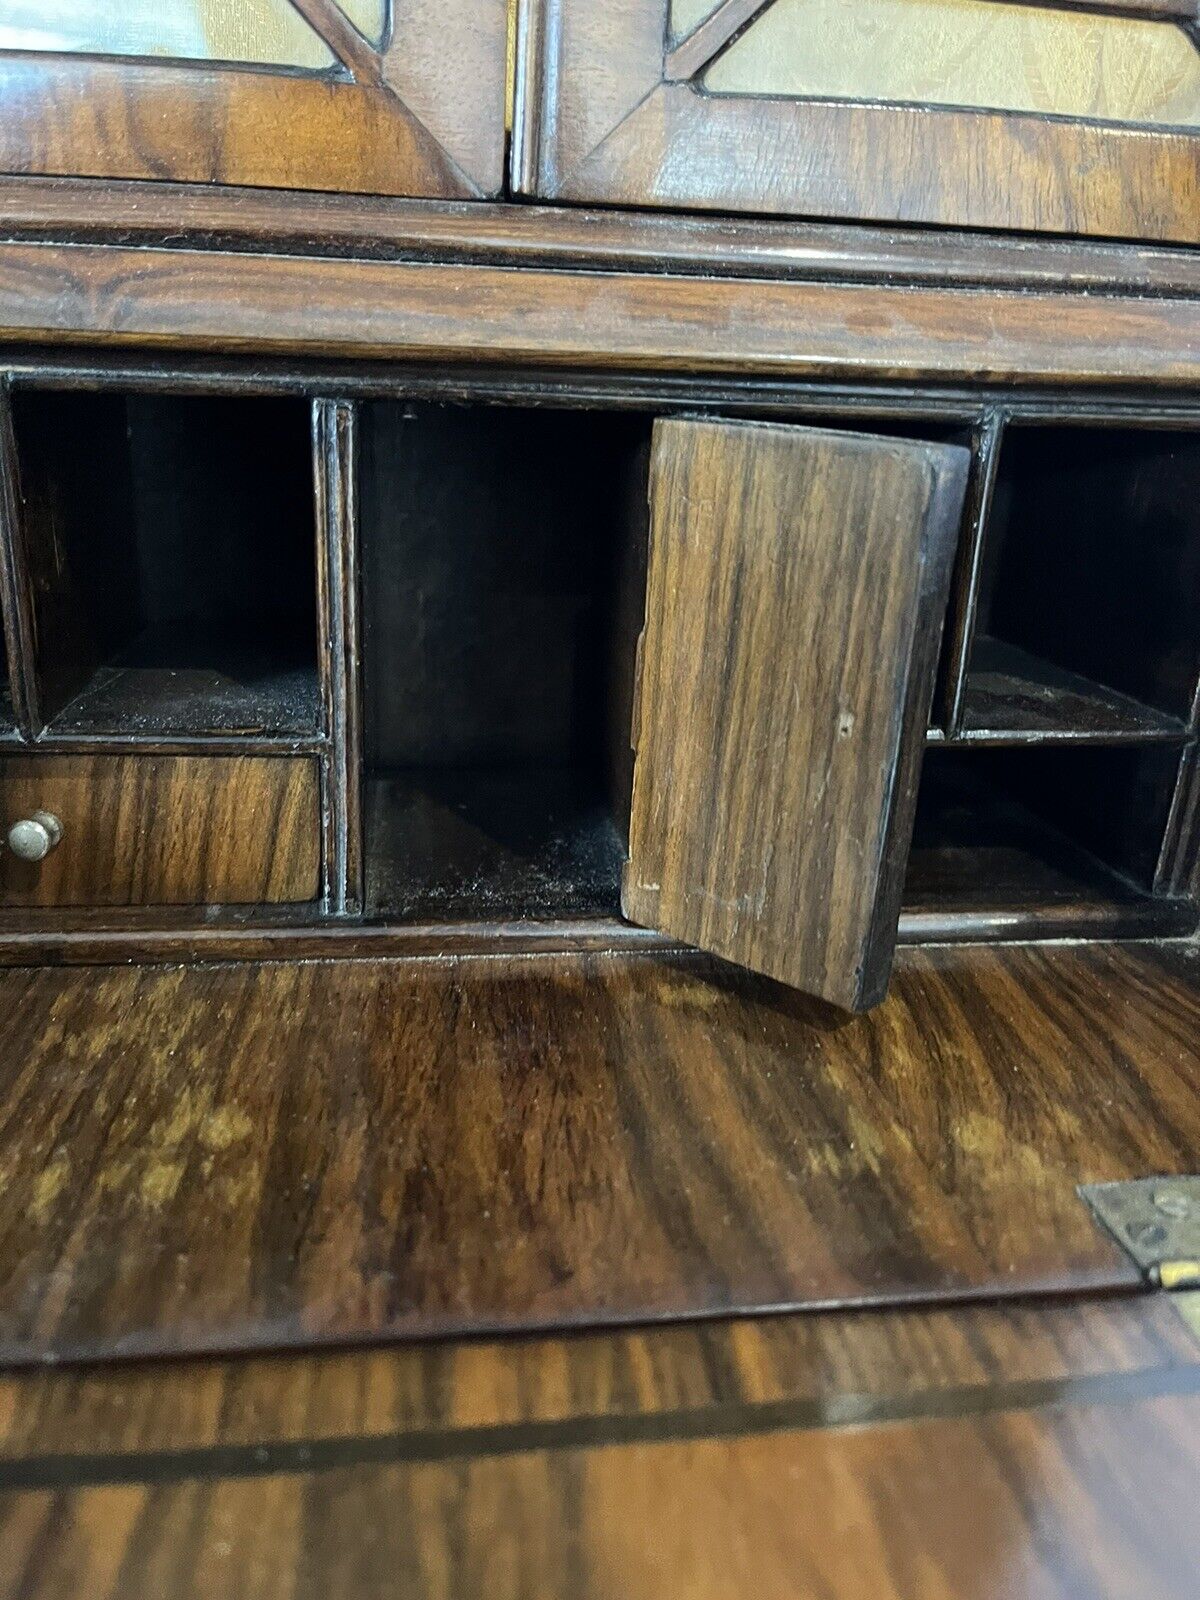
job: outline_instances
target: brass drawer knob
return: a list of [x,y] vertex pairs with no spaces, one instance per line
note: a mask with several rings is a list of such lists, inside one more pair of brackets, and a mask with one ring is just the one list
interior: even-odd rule
[[20,819],[11,826],[8,832],[8,844],[14,855],[26,862],[39,862],[45,859],[60,842],[63,831],[61,821],[54,814],[37,809],[29,817]]

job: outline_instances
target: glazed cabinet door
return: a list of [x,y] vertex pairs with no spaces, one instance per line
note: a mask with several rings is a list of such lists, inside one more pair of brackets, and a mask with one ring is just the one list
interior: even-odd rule
[[494,196],[502,187],[505,132],[506,0],[0,0],[0,172],[193,181],[288,188],[438,197]]
[[514,150],[517,188],[546,198],[1034,230],[1200,243],[1200,10],[1196,0],[625,0],[615,7],[586,0],[524,0]]
[[629,855],[621,898],[627,918],[856,1011],[880,1000],[888,982],[949,574],[965,491],[970,454],[957,447],[754,423],[670,420],[656,425],[652,457],[649,567],[632,741],[635,749]]

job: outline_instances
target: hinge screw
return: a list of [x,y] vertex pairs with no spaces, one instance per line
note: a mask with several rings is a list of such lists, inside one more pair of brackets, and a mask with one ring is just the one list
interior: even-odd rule
[[1153,1197],[1153,1203],[1156,1209],[1165,1215],[1178,1219],[1188,1216],[1191,1210],[1191,1203],[1186,1196],[1165,1189],[1157,1192]]

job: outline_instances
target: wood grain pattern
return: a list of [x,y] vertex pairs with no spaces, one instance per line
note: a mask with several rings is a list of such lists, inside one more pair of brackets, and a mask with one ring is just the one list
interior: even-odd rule
[[319,783],[315,760],[266,757],[106,756],[53,756],[39,754],[0,761],[0,811],[4,829],[38,808],[55,814],[63,824],[63,840],[46,860],[35,865],[20,861],[5,848],[0,857],[0,903],[10,906],[157,905],[311,901],[318,893],[320,854]]
[[506,130],[508,95],[508,0],[392,0],[390,43],[382,62],[383,81],[442,148],[478,198],[506,193]]
[[334,50],[347,58],[356,75],[304,74],[38,53],[0,56],[0,171],[238,183],[270,187],[434,196],[497,195],[503,184],[506,16],[504,0],[440,0],[435,12],[421,0],[403,0],[383,55],[376,55],[328,0],[303,0],[330,28]]
[[[654,205],[1072,233],[1196,244],[1200,239],[1200,136],[1186,132],[1159,132],[1009,113],[819,101],[754,100],[699,95],[689,84],[665,84],[633,112],[588,159],[540,197],[598,203]],[[882,147],[887,159],[871,159]]]
[[927,230],[721,216],[445,202],[166,183],[109,182],[23,176],[0,178],[0,227],[7,238],[253,249],[306,254],[524,266],[555,266],[694,275],[812,278],[847,276],[856,282],[925,283],[1049,289],[1061,294],[1101,292],[1200,296],[1200,255],[1190,250],[1092,241],[957,233],[932,236]]
[[1152,385],[1186,390],[1200,382],[1200,300],[1003,292],[983,296],[971,290],[756,281],[655,275],[573,273],[336,260],[236,253],[14,243],[0,246],[0,338],[58,343],[69,340],[113,348],[313,356],[599,367],[611,372],[772,373],[791,378],[1039,383],[1112,389]]
[[399,1454],[441,1447],[468,1455],[540,1430],[542,1439],[626,1441],[688,1425],[702,1433],[776,1420],[785,1406],[796,1425],[832,1427],[929,1410],[969,1407],[989,1390],[995,1401],[1117,1378],[1132,1388],[1152,1374],[1178,1374],[1200,1365],[1200,1345],[1170,1302],[1156,1295],[802,1314],[542,1338],[423,1343],[349,1351],[95,1366],[9,1373],[0,1378],[0,1485],[57,1463],[63,1478],[83,1480],[104,1470],[131,1478],[180,1453],[225,1453],[226,1467],[250,1450],[288,1460],[288,1447],[342,1446]]
[[408,1335],[692,1317],[789,1305],[901,1301],[1138,1285],[1136,1269],[1096,1227],[1074,1191],[1078,1183],[1192,1169],[1200,1133],[1198,956],[1186,947],[1008,947],[902,952],[888,1000],[855,1021],[764,981],[687,960],[548,957],[539,962],[303,963],[162,970],[10,971],[1,975],[4,1186],[0,1190],[0,1353],[6,1361],[229,1350]]
[[[519,56],[514,178],[518,190],[545,199],[903,221],[1193,242],[1200,241],[1200,137],[1189,131],[1154,131],[1032,115],[825,100],[729,98],[701,93],[694,82],[663,81],[669,0],[628,0],[617,17],[582,0],[538,0],[526,50]],[[612,79],[636,81],[641,92],[626,104],[607,91]],[[587,108],[603,106],[603,119]]]
[[856,1011],[878,1002],[887,987],[909,839],[940,635],[969,466],[966,450],[803,429],[750,424],[662,421],[656,424],[651,476],[651,541],[639,693],[634,718],[635,761],[628,864],[621,907],[631,919]]
[[[931,1333],[914,1367],[900,1361],[900,1394],[880,1392],[897,1367],[885,1364],[872,1412],[828,1396],[828,1412],[796,1395],[776,1404],[708,1404],[705,1392],[737,1379],[700,1380],[695,1404],[654,1411],[657,1383],[688,1391],[695,1367],[664,1352],[642,1379],[646,1411],[597,1393],[598,1414],[556,1421],[414,1430],[411,1412],[438,1412],[438,1400],[402,1398],[403,1382],[374,1396],[400,1413],[399,1431],[348,1436],[340,1430],[367,1407],[340,1394],[311,1377],[329,1363],[299,1362],[288,1400],[314,1406],[319,1432],[303,1440],[96,1456],[77,1451],[0,1462],[0,1591],[37,1600],[149,1593],[300,1599],[335,1593],[523,1600],[528,1597],[658,1596],[682,1583],[700,1600],[750,1591],[790,1599],[798,1592],[906,1600],[916,1591],[939,1600],[979,1594],[995,1600],[1130,1600],[1151,1593],[1176,1600],[1192,1593],[1191,1513],[1197,1472],[1200,1368],[1184,1353],[1160,1348],[1139,1371],[1133,1349],[1155,1343],[1133,1328],[1090,1377],[1059,1376],[1065,1353],[1045,1350],[1057,1315],[1046,1311],[1027,1343],[1010,1331],[997,1367],[1029,1377],[956,1389],[953,1376],[971,1329]],[[511,1394],[522,1357],[491,1364],[487,1352],[474,1373],[502,1378],[502,1392],[483,1400],[482,1413],[538,1412],[555,1380],[542,1368],[532,1397]],[[222,1392],[213,1382],[176,1434],[242,1434],[240,1424],[202,1415],[222,1395],[234,1403],[264,1394],[252,1381]],[[564,1356],[558,1378],[592,1370],[590,1361]],[[993,1352],[987,1339],[971,1364],[987,1370]],[[92,1380],[115,1401],[126,1383]],[[109,1416],[100,1435],[126,1434]],[[480,1397],[462,1393],[470,1417]],[[560,1395],[547,1409],[571,1411]]]

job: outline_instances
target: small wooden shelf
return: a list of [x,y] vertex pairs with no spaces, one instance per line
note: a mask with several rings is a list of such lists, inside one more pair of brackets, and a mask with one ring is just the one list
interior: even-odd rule
[[33,611],[30,645],[36,677],[35,734],[59,749],[73,740],[122,740],[136,744],[239,738],[263,741],[318,738],[321,727],[317,631],[318,571],[310,411],[301,401],[38,389],[13,394],[13,419],[22,494],[22,533]]
[[47,730],[49,736],[120,736],[131,740],[215,736],[261,737],[265,739],[314,736],[320,727],[320,693],[315,663],[303,661],[303,651],[279,649],[257,637],[257,626],[248,619],[243,629],[222,637],[167,630],[145,632],[113,662],[99,667],[81,691],[54,717]]
[[[902,936],[908,938],[1123,936],[1188,932],[1197,925],[1194,906],[1151,894],[1152,862],[1166,817],[1150,801],[1136,840],[1106,840],[1106,861],[1082,841],[1105,841],[1104,793],[1089,793],[1090,780],[1104,777],[1089,770],[1097,759],[1109,763],[1108,784],[1117,793],[1129,785],[1128,763],[1139,758],[1138,751],[1022,752],[966,755],[960,747],[932,752],[927,759],[905,885]],[[1057,817],[1036,807],[1026,796],[1048,800],[1065,775],[1039,769],[1052,755],[1056,761],[1089,760],[1088,781],[1060,803]]]
[[503,921],[617,915],[624,844],[602,794],[571,770],[429,771],[373,776],[368,787],[367,814],[368,862],[367,905],[369,915],[405,921]]
[[1157,899],[1134,886],[1052,828],[1014,810],[1008,817],[979,819],[1002,824],[996,831],[916,843],[910,856],[901,917],[902,940],[946,939],[1163,936],[1192,931],[1197,921],[1195,909],[1183,902]]
[[1064,669],[1024,649],[985,634],[976,637],[963,701],[962,732],[953,742],[1039,743],[1048,742],[1089,743],[1182,741],[1187,733],[1185,722],[1083,676]]

